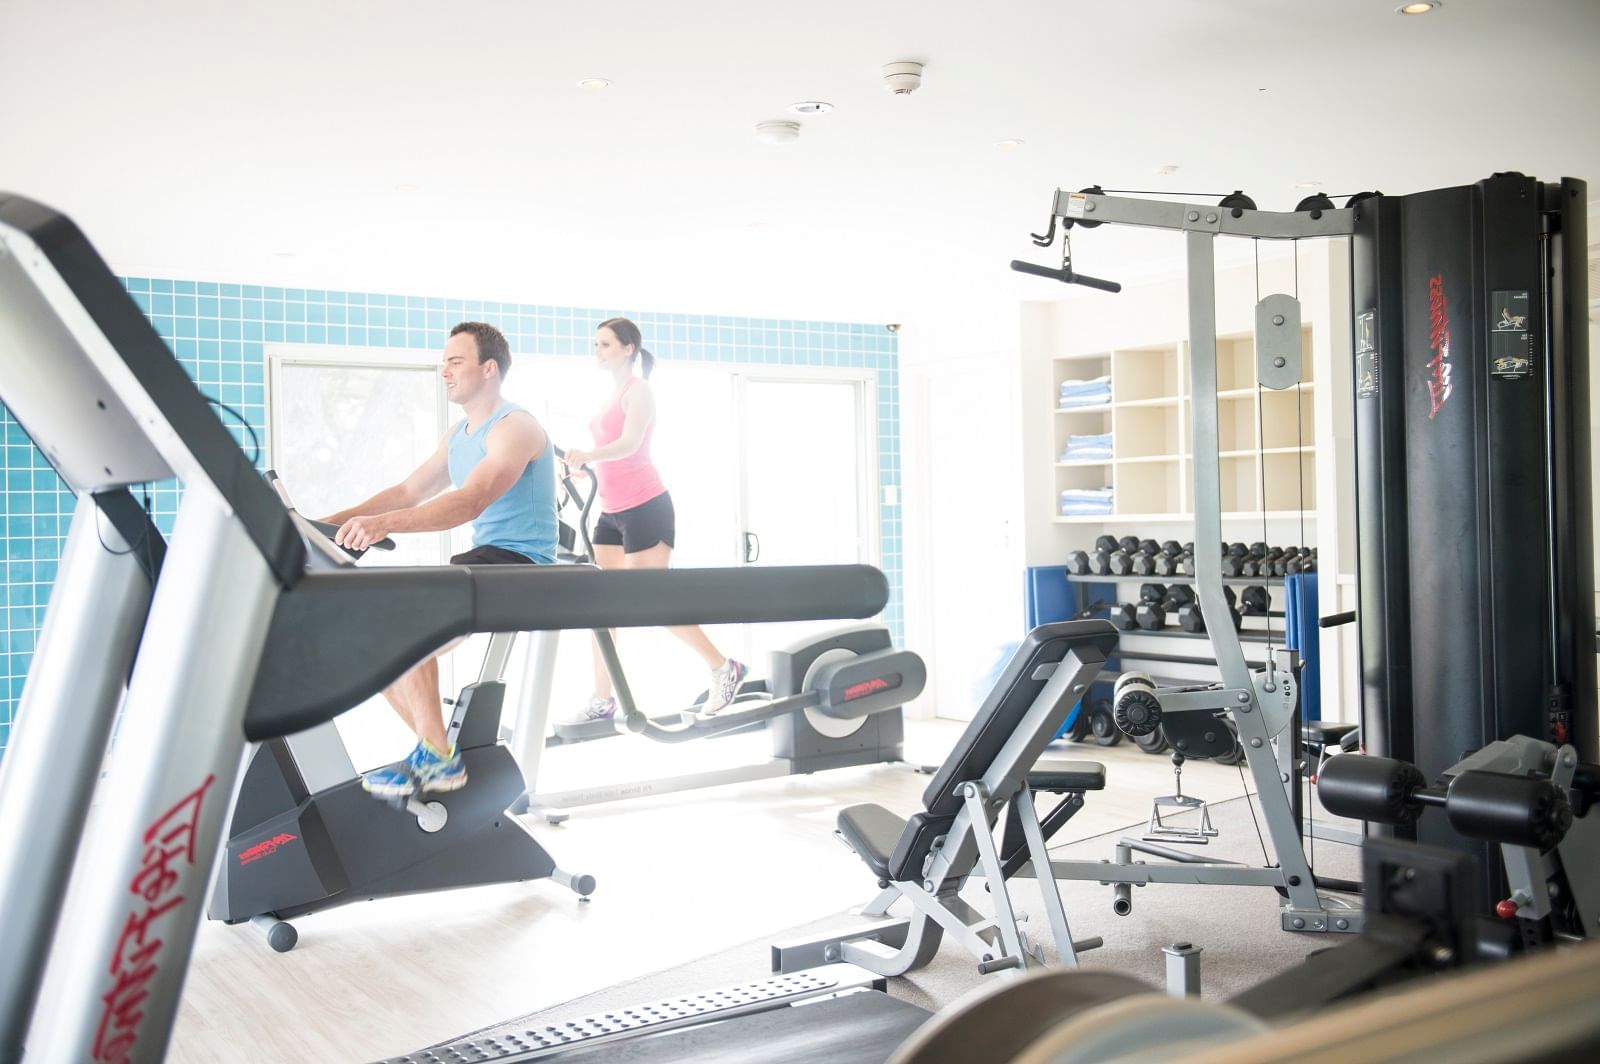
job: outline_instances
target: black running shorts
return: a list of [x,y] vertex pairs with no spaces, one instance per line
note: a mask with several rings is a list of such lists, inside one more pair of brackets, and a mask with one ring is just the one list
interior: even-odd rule
[[615,513],[603,512],[597,522],[592,539],[595,545],[622,546],[626,554],[637,553],[664,542],[669,548],[675,546],[675,513],[670,493],[664,492],[641,505]]
[[462,565],[487,564],[535,564],[532,560],[521,554],[510,550],[490,545],[484,545],[450,557],[450,563]]

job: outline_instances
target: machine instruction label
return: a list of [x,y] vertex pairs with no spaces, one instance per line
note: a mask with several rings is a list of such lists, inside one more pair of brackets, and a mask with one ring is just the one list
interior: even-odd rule
[[1379,389],[1379,370],[1376,337],[1375,310],[1366,310],[1355,318],[1356,336],[1356,384],[1358,399],[1375,398]]
[[1490,330],[1488,347],[1491,377],[1500,380],[1519,380],[1531,378],[1534,366],[1529,325],[1529,292],[1525,290],[1495,290],[1490,310]]

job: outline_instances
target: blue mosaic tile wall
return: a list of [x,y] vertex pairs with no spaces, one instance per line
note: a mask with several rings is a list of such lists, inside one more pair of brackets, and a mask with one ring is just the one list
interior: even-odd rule
[[[515,354],[589,355],[595,322],[621,314],[636,320],[658,358],[766,366],[787,365],[864,368],[877,374],[881,565],[892,591],[883,619],[898,640],[903,638],[903,531],[900,507],[883,505],[883,488],[901,485],[898,358],[896,337],[879,324],[841,323],[550,306],[129,277],[123,283],[205,394],[235,410],[245,425],[223,415],[249,453],[267,438],[264,345],[298,343],[440,350],[451,325],[462,320],[485,320],[503,329]],[[2,538],[4,630],[0,637],[0,755],[7,743],[75,500],[7,412],[0,417]],[[151,506],[159,527],[170,534],[178,498],[174,485],[152,485]]]

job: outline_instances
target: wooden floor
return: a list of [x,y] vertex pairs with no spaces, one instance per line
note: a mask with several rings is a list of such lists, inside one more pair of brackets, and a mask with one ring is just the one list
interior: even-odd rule
[[[582,809],[561,827],[531,820],[530,828],[564,868],[594,874],[600,886],[589,903],[550,881],[465,890],[359,904],[298,920],[300,944],[289,954],[275,954],[251,927],[205,924],[201,929],[168,1059],[186,1064],[244,1061],[348,1062],[401,1053],[858,905],[875,893],[869,873],[831,834],[836,812],[844,804],[871,800],[905,813],[915,808],[928,779],[910,766],[940,762],[962,726],[948,722],[907,722],[907,763],[769,780]],[[1171,763],[1126,743],[1112,749],[1059,745],[1049,758],[1100,760],[1108,767],[1109,788],[1092,799],[1057,841],[1108,832],[1147,817],[1150,794],[1171,792]],[[733,740],[670,747],[620,740],[604,743],[604,763],[547,754],[546,777],[561,786],[560,773],[669,774],[689,756],[739,760]],[[1192,762],[1185,770],[1185,790],[1217,802],[1243,793],[1237,769]],[[750,976],[764,976],[765,954],[754,953]]]

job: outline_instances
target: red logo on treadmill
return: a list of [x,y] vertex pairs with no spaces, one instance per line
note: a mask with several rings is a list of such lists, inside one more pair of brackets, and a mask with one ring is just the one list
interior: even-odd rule
[[843,695],[843,701],[852,701],[880,691],[888,690],[891,686],[886,679],[879,677],[851,685],[845,689]]
[[278,834],[239,853],[238,859],[241,866],[250,864],[258,860],[275,854],[281,846],[297,839],[297,836],[285,833]]
[[1435,354],[1427,364],[1430,374],[1428,384],[1431,407],[1429,416],[1431,421],[1439,413],[1452,391],[1449,355],[1450,338],[1448,304],[1444,288],[1442,274],[1436,274],[1429,281],[1429,312],[1430,318],[1429,345]]

